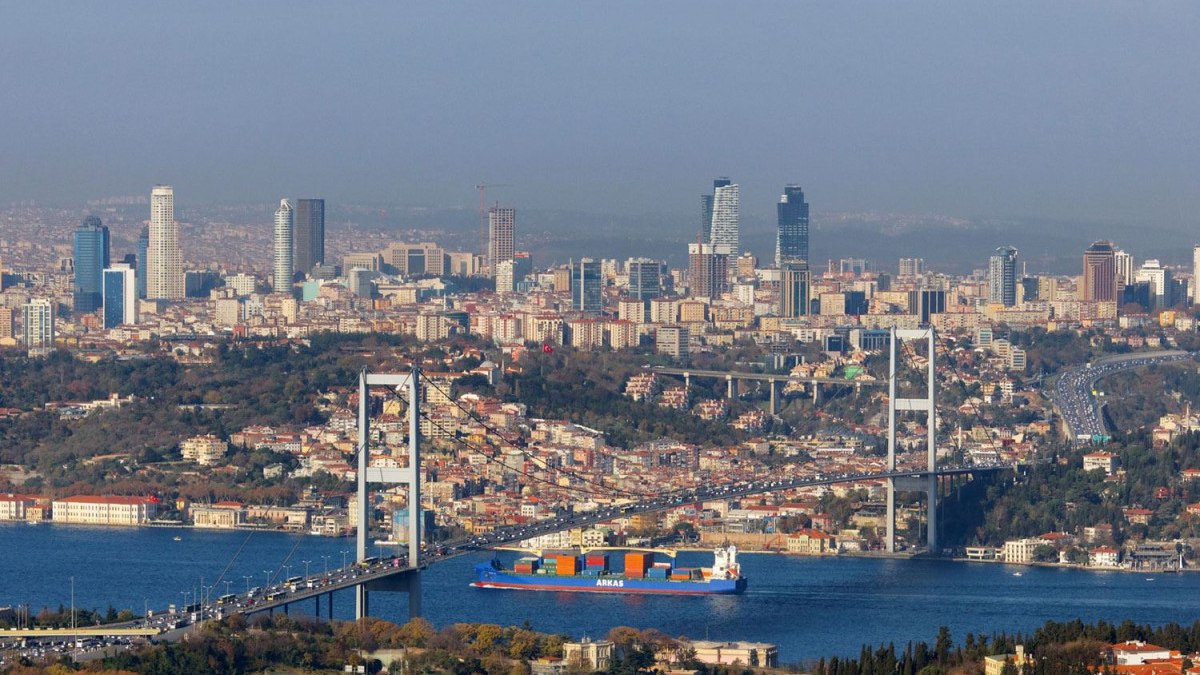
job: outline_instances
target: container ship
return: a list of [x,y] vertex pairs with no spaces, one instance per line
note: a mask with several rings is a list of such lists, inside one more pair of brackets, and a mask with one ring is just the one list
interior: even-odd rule
[[623,557],[624,567],[619,571],[610,568],[610,557],[607,553],[567,554],[547,554],[540,557],[525,557],[518,560],[510,571],[497,560],[475,566],[476,580],[470,585],[480,588],[552,591],[646,594],[739,594],[746,590],[747,580],[740,572],[735,546],[715,548],[712,568],[689,568],[675,567],[672,560],[656,561],[654,552],[626,552]]

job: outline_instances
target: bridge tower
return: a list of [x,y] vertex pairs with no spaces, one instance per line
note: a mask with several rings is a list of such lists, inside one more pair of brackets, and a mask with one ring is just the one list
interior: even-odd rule
[[[364,367],[359,378],[358,458],[357,471],[357,519],[356,560],[360,562],[368,557],[368,540],[372,509],[368,497],[368,483],[403,484],[408,486],[408,539],[406,572],[355,586],[355,618],[360,619],[369,615],[369,591],[404,592],[408,594],[410,618],[420,617],[421,611],[420,555],[423,514],[421,505],[420,438],[419,418],[420,410],[419,369],[414,365],[409,374],[383,374],[369,373]],[[375,467],[369,467],[370,415],[370,390],[371,386],[386,386],[397,391],[408,390],[408,466],[400,469]]]
[[[937,476],[934,472],[936,468],[936,337],[934,327],[921,329],[900,329],[892,328],[889,343],[889,375],[888,440],[887,471],[892,472],[896,471],[896,411],[925,411],[927,431],[927,469],[930,473],[923,482],[920,478],[903,479],[889,478],[887,482],[886,547],[887,552],[895,552],[895,494],[899,482],[901,489],[916,491],[924,490],[927,494],[927,547],[932,554],[938,552],[937,531]],[[928,365],[926,373],[926,396],[922,398],[897,398],[896,371],[898,342],[904,340],[928,340]]]

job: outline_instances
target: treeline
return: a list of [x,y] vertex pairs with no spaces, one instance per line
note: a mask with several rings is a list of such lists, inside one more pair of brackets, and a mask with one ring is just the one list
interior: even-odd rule
[[[1014,655],[1019,644],[1029,660],[1022,672],[1026,675],[1100,675],[1113,672],[1107,664],[1107,648],[1112,644],[1133,640],[1140,640],[1187,654],[1200,651],[1200,620],[1187,627],[1172,623],[1157,627],[1135,624],[1131,619],[1117,625],[1104,622],[1089,624],[1076,620],[1062,623],[1050,621],[1029,635],[999,633],[989,638],[968,633],[961,644],[955,644],[948,628],[941,627],[932,645],[926,642],[908,643],[902,650],[891,644],[877,648],[864,645],[858,657],[821,659],[810,668],[812,675],[937,675],[962,672],[979,672],[985,656]],[[1015,675],[1018,671],[1013,663],[1006,671]]]

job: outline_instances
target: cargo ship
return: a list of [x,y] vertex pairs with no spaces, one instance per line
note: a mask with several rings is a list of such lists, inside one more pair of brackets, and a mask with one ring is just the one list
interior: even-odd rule
[[610,557],[607,553],[567,554],[548,554],[537,557],[525,557],[518,560],[511,570],[505,569],[498,559],[475,566],[476,580],[470,584],[478,588],[549,591],[692,595],[707,594],[740,594],[746,590],[747,578],[741,575],[736,546],[715,548],[712,568],[683,568],[674,566],[673,560],[655,561],[655,551],[627,552],[623,556],[624,567],[618,571],[610,568]]

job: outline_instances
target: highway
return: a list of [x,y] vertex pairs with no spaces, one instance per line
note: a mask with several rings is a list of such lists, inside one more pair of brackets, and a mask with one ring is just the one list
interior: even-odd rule
[[1178,350],[1117,355],[1102,358],[1088,364],[1065,371],[1058,377],[1051,397],[1066,425],[1070,439],[1088,441],[1109,436],[1102,414],[1102,405],[1092,393],[1095,385],[1099,380],[1117,373],[1144,367],[1158,363],[1186,360],[1192,357],[1191,353]]

